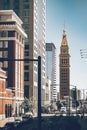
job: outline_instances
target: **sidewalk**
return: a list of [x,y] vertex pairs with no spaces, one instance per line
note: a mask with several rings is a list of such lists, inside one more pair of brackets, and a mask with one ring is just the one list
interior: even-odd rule
[[14,117],[9,117],[11,118],[7,118],[0,120],[0,127],[3,127],[4,126],[6,122],[13,122],[14,121]]

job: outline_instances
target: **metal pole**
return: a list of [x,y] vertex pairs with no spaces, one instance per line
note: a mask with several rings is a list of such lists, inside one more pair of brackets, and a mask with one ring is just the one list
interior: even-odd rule
[[69,116],[71,115],[71,111],[70,108],[71,106],[70,103],[71,105],[70,101],[70,97],[71,93],[69,88]]
[[42,57],[38,56],[38,130],[41,130],[41,58]]
[[69,117],[70,115],[70,93],[69,95]]

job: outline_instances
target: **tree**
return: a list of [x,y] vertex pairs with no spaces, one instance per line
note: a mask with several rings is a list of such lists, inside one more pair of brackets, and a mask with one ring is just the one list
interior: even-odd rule
[[57,108],[59,110],[60,112],[60,110],[63,105],[60,101],[58,101],[56,102]]
[[20,107],[23,109],[24,109],[24,113],[29,112],[27,111],[32,111],[33,107],[33,102],[30,97],[30,99],[29,99],[25,97],[23,102],[22,103]]
[[76,101],[75,104],[76,102],[76,107],[80,106],[80,103],[77,99]]

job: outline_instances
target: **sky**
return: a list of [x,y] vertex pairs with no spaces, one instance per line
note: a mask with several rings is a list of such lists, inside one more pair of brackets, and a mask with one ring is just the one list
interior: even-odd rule
[[79,89],[87,89],[87,57],[81,58],[80,50],[82,49],[82,52],[84,52],[84,49],[87,49],[87,0],[47,0],[46,7],[46,42],[51,42],[55,44],[56,48],[57,56],[56,54],[57,62],[56,64],[57,68],[57,82],[59,85],[59,59],[60,47],[62,39],[63,32],[64,26],[65,25],[66,34],[69,47],[70,59],[70,84],[76,86],[78,90]]

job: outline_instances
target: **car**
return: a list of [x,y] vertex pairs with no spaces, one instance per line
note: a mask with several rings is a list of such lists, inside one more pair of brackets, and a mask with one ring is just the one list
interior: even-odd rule
[[8,122],[4,125],[3,129],[6,130],[14,130],[15,129],[15,125],[14,122]]
[[28,121],[31,117],[27,115],[24,115],[22,118],[23,122]]
[[55,111],[55,114],[59,114],[60,112],[59,111]]
[[66,112],[66,107],[61,107],[60,112]]
[[23,120],[20,119],[15,119],[15,122],[19,123]]
[[18,127],[22,122],[22,120],[20,119],[15,119],[14,124],[15,127]]
[[27,112],[25,115],[32,117],[33,117],[33,115],[31,111]]

